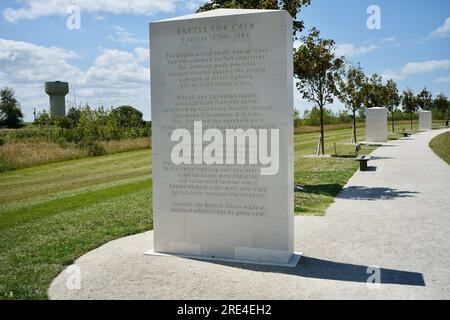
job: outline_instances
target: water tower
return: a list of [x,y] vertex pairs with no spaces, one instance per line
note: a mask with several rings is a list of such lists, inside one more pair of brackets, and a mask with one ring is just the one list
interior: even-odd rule
[[56,81],[54,82],[45,82],[45,92],[49,95],[50,107],[50,112],[51,116],[60,116],[65,117],[65,97],[69,92],[69,84],[66,82]]

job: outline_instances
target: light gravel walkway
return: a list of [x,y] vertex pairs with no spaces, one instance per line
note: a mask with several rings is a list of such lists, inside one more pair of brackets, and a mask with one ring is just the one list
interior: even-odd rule
[[[52,299],[277,299],[320,299],[443,298],[450,299],[450,167],[428,148],[429,140],[444,130],[416,134],[407,139],[395,141],[377,149],[373,154],[372,171],[356,173],[335,201],[329,208],[325,217],[295,217],[296,250],[305,253],[297,268],[284,268],[200,261],[172,257],[144,256],[143,253],[152,247],[152,231],[113,241],[79,258],[76,262],[81,271],[81,290],[67,290],[66,284],[69,274],[64,271],[54,280],[48,292]],[[366,282],[370,265],[381,267],[381,285],[369,287]]]

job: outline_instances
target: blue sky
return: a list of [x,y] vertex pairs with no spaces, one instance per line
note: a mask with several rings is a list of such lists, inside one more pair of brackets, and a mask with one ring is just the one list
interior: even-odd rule
[[[143,112],[146,119],[150,117],[148,36],[148,25],[150,21],[192,13],[204,0],[181,1],[170,0],[2,0],[0,7],[0,87],[9,86],[14,88],[27,120],[32,120],[33,106],[40,110],[48,107],[48,98],[43,90],[43,82],[58,80],[70,82],[71,92],[67,97],[68,104],[79,103],[106,107],[127,104],[134,105]],[[408,0],[312,0],[312,5],[303,9],[300,18],[304,20],[307,29],[316,26],[321,30],[322,36],[334,39],[338,45],[337,53],[345,55],[351,62],[360,62],[367,74],[378,73],[383,75],[384,79],[395,78],[401,90],[408,86],[417,91],[426,86],[435,94],[442,91],[450,97],[450,2],[446,0],[434,0],[428,1]],[[81,29],[70,30],[65,26],[68,16],[67,9],[70,4],[77,4],[81,10]],[[381,13],[381,29],[369,30],[366,22],[370,15],[366,9],[371,5],[378,5]],[[301,111],[312,106],[295,93],[295,107]],[[332,106],[336,110],[343,107],[337,102]]]

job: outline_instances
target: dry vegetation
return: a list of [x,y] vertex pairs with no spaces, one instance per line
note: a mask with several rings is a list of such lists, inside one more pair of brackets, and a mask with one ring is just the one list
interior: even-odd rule
[[151,137],[143,137],[141,138],[129,139],[119,140],[115,140],[100,142],[100,143],[105,149],[108,154],[137,150],[148,148],[150,148],[151,144]]
[[82,158],[87,156],[87,152],[88,151],[73,147],[64,147],[64,148],[57,144],[52,142],[30,141],[21,141],[23,142],[7,143],[0,147],[0,170],[0,172],[3,166],[3,171],[42,164],[63,160]]
[[[56,143],[29,139],[6,143],[0,147],[0,172],[54,162],[82,158],[88,156],[88,151],[84,149],[78,148],[73,144],[69,143],[63,146]],[[151,139],[148,137],[129,139],[109,141],[99,142],[104,147],[107,154],[110,154],[135,150],[145,149],[150,147]]]

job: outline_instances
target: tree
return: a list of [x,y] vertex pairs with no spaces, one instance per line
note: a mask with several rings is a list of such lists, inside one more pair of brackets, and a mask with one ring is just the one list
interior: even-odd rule
[[394,80],[390,79],[387,83],[384,88],[385,92],[385,104],[388,110],[391,114],[392,130],[393,134],[395,132],[394,115],[401,101],[401,97],[398,92],[397,86]]
[[448,115],[449,103],[448,99],[441,91],[441,93],[437,95],[436,99],[434,100],[434,104],[436,108],[442,115],[445,119],[446,120],[448,119]]
[[430,110],[433,102],[432,95],[425,87],[417,96],[417,103],[421,110]]
[[336,93],[340,101],[352,112],[353,122],[353,139],[355,143],[357,143],[356,120],[356,115],[357,111],[363,107],[363,103],[365,99],[365,90],[368,79],[359,65],[358,67],[351,66],[343,73],[343,77],[340,77],[338,81],[338,89]]
[[417,112],[418,107],[417,98],[414,93],[410,88],[408,88],[403,92],[402,99],[402,107],[404,112],[406,112],[410,114],[410,126],[411,132],[413,129],[413,113]]
[[68,119],[71,121],[71,128],[76,127],[79,122],[81,115],[81,111],[80,109],[75,107],[71,107],[68,111],[66,117]]
[[23,119],[23,115],[19,104],[15,97],[15,94],[13,89],[6,87],[0,90],[0,126],[5,126],[9,128],[18,128],[22,123]]
[[335,58],[335,42],[330,39],[324,39],[320,38],[320,33],[316,28],[312,28],[308,35],[301,38],[303,44],[298,49],[294,50],[294,76],[299,80],[296,85],[303,97],[317,105],[320,111],[320,130],[321,134],[320,141],[320,150],[323,155],[325,153],[324,146],[323,110],[326,104],[333,103],[333,97],[336,91],[336,82],[339,77],[339,73],[344,64],[343,58]]
[[111,116],[119,127],[135,128],[139,128],[144,126],[143,115],[140,111],[131,106],[124,105],[114,109],[111,112]]
[[293,22],[294,36],[297,32],[301,32],[304,28],[304,21],[297,20],[297,16],[300,12],[302,8],[310,4],[311,0],[211,0],[205,4],[198,9],[197,12],[202,12],[222,8],[247,9],[279,9],[288,11],[294,20]]
[[366,108],[381,107],[385,105],[386,95],[385,89],[382,83],[382,77],[377,74],[373,74],[370,78],[366,83],[365,90],[365,95],[364,104]]

